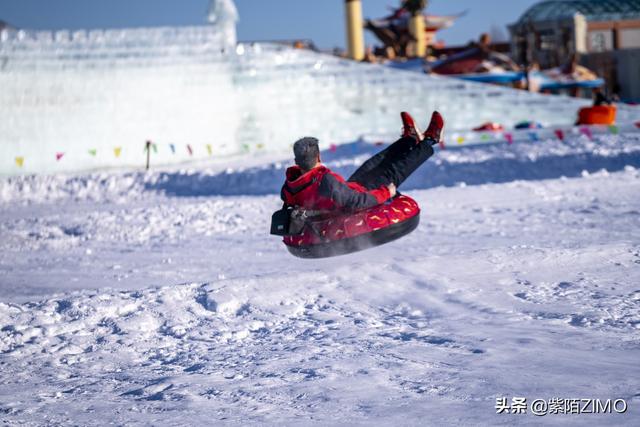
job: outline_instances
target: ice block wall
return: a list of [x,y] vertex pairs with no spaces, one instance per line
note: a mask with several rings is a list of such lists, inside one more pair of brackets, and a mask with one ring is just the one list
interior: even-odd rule
[[[408,110],[425,123],[433,109],[438,109],[446,116],[448,129],[468,129],[487,121],[497,121],[507,126],[522,120],[535,120],[548,125],[566,125],[574,122],[576,109],[588,101],[541,95],[447,78],[428,76],[382,66],[358,63],[323,54],[268,44],[234,44],[232,27],[223,19],[224,24],[197,27],[65,32],[0,32],[0,174],[49,173],[126,166],[143,166],[145,140],[152,140],[152,164],[159,165],[213,157],[288,150],[295,139],[308,134],[319,137],[324,147],[354,140],[363,134],[398,135],[400,127],[398,111]],[[212,13],[214,23],[223,15]]]
[[231,153],[234,149],[236,122],[239,116],[236,106],[230,57],[223,35],[210,26],[197,27],[65,32],[1,32],[0,52],[0,172],[52,172],[124,165],[143,165],[145,141],[158,139],[182,148],[174,153],[157,149],[154,155],[156,162],[183,161],[193,156],[183,147],[186,143],[201,147],[209,143],[217,153]]

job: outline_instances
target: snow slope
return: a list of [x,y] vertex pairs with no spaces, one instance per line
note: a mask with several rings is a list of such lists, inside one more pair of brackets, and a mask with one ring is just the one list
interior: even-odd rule
[[[404,239],[360,253],[327,260],[301,260],[290,257],[277,238],[267,235],[269,215],[279,205],[277,192],[286,160],[267,157],[227,164],[202,164],[191,170],[163,170],[147,174],[129,171],[62,176],[18,177],[0,181],[0,417],[8,424],[60,424],[195,425],[226,424],[530,425],[637,425],[640,419],[640,189],[640,137],[636,134],[571,138],[565,143],[550,141],[442,150],[403,188],[424,208],[420,227]],[[495,414],[496,397],[626,399],[627,413],[570,415]],[[330,166],[346,174],[379,147],[360,140],[323,155]]]

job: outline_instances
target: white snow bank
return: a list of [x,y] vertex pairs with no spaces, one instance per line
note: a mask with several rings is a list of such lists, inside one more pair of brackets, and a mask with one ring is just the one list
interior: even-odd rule
[[[456,146],[439,151],[404,184],[403,190],[467,184],[479,184],[493,182],[505,182],[521,179],[545,179],[563,176],[579,176],[584,171],[593,172],[602,169],[613,171],[620,170],[627,166],[640,168],[640,133],[626,133],[618,135],[595,135],[590,139],[584,135],[568,135],[565,141],[550,139],[539,141],[520,141],[511,145],[500,143],[469,146]],[[0,202],[11,203],[43,202],[61,200],[84,200],[123,203],[155,193],[185,197],[221,195],[258,195],[279,193],[286,167],[292,163],[288,157],[277,161],[255,166],[243,166],[247,163],[242,158],[226,164],[217,163],[209,167],[171,171],[98,173],[86,175],[23,176],[0,179]],[[384,147],[361,140],[322,152],[323,161],[334,170],[348,177],[364,160]]]

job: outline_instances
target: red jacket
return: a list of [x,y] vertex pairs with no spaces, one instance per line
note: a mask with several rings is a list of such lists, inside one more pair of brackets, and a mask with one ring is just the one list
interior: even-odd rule
[[381,204],[390,198],[390,192],[386,186],[382,186],[376,189],[370,190],[355,182],[347,182],[339,175],[322,165],[304,173],[299,166],[293,166],[287,169],[285,183],[282,188],[281,197],[286,204],[312,210],[333,210],[337,209],[355,211]]

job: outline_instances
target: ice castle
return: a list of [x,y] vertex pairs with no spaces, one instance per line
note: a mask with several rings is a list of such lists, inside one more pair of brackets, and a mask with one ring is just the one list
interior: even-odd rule
[[438,109],[447,117],[449,129],[468,129],[485,121],[498,121],[506,125],[533,118],[545,124],[564,125],[574,122],[576,108],[586,102],[569,98],[545,96],[498,87],[392,69],[384,66],[358,63],[328,55],[271,44],[236,42],[235,26],[239,16],[232,0],[211,0],[208,26],[172,27],[48,32],[43,31],[3,30],[0,39],[0,174],[51,173],[109,167],[144,165],[146,140],[152,141],[152,164],[165,164],[236,154],[287,150],[295,139],[308,134],[319,137],[324,147],[354,140],[363,134],[394,135],[399,131],[398,112],[405,109],[426,120],[432,109]]

